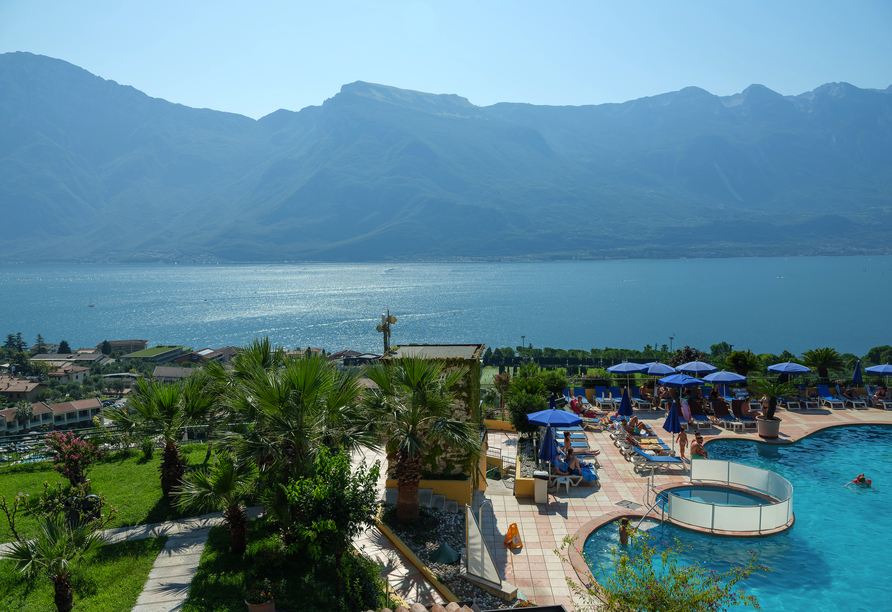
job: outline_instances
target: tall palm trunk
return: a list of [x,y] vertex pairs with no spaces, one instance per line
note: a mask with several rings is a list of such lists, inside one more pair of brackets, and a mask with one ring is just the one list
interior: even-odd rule
[[162,492],[165,497],[170,497],[174,489],[182,484],[182,478],[186,468],[180,455],[179,448],[175,441],[168,441],[165,446],[162,462],[160,466],[161,476],[161,484]]
[[70,612],[73,607],[73,590],[71,584],[70,575],[67,573],[62,573],[50,577],[54,585],[54,602],[57,608],[58,612]]
[[394,472],[398,485],[397,510],[397,520],[402,521],[414,520],[419,518],[419,483],[421,475],[421,457],[417,454],[413,457],[409,457],[405,451],[401,451]]
[[231,538],[232,553],[236,554],[243,554],[246,549],[246,539],[247,513],[245,508],[237,504],[227,507],[224,513],[224,517],[227,523]]

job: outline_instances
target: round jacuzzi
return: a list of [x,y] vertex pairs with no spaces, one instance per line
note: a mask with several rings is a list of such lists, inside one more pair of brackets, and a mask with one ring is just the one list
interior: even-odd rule
[[781,531],[792,526],[794,519],[792,508],[793,487],[787,480],[771,471],[732,462],[699,459],[691,463],[690,483],[669,485],[655,490],[656,497],[649,497],[648,505],[653,511],[652,516],[692,530],[733,535],[759,535]]
[[669,494],[703,503],[727,506],[750,506],[769,505],[777,501],[766,497],[761,497],[749,492],[740,490],[714,486],[695,485],[675,488],[661,492],[659,496],[663,503],[668,503]]

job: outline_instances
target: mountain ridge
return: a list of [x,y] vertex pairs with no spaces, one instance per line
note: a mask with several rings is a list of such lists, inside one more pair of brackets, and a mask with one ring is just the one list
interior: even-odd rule
[[696,87],[620,103],[579,106],[540,106],[510,102],[481,107],[456,94],[432,94],[359,81],[347,84],[320,105],[294,111],[280,109],[256,120],[231,113],[185,107],[103,79],[61,60],[19,53],[0,55],[0,212],[7,221],[0,233],[0,261],[209,261],[513,259],[775,255],[890,252],[892,241],[884,227],[892,210],[892,90],[861,90],[846,83],[829,83],[797,96],[784,96],[756,83],[735,95],[720,97]]

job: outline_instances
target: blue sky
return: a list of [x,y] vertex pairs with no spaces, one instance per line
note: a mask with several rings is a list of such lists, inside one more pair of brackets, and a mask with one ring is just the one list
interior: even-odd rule
[[718,95],[729,95],[757,82],[785,95],[800,94],[827,82],[845,81],[862,88],[885,88],[892,83],[892,1],[825,2],[820,0],[803,1],[503,2],[424,1],[366,2],[206,1],[0,0],[0,52],[26,51],[63,59],[102,77],[130,85],[150,95],[186,105],[235,112],[258,118],[280,108],[294,110],[322,103],[346,83],[361,80],[428,92],[460,94],[479,106],[504,101],[559,105],[595,104],[624,101],[696,85]]

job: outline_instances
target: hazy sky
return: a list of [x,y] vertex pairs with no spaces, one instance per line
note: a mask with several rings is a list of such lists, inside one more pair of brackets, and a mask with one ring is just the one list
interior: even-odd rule
[[803,93],[829,81],[845,81],[862,88],[885,88],[892,83],[892,0],[842,2],[773,0],[612,2],[422,1],[331,2],[191,0],[136,2],[124,0],[0,0],[0,52],[27,51],[63,59],[102,77],[130,85],[150,95],[191,106],[236,112],[257,118],[283,107],[295,111],[334,96],[343,84],[359,80],[436,93],[455,93],[481,106],[503,101],[566,105],[619,102],[696,85],[718,95],[729,95],[757,82],[786,95]]

